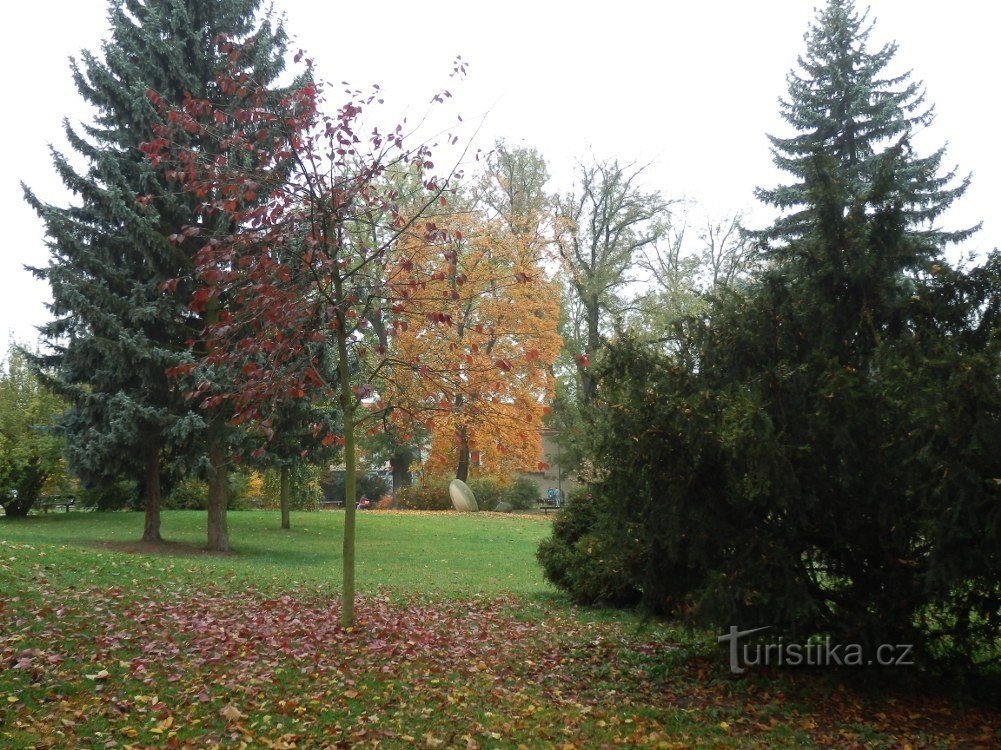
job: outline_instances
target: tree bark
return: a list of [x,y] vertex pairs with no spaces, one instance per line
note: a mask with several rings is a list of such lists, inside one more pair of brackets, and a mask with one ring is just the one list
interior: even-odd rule
[[162,501],[160,478],[160,440],[158,435],[151,439],[145,461],[145,520],[142,540],[148,542],[162,542],[160,531],[161,523],[161,499]]
[[[345,628],[351,627],[354,623],[356,502],[356,470],[354,414],[355,410],[355,398],[352,389],[344,321],[340,318],[337,333],[338,361],[338,370],[344,430],[345,482],[345,508],[342,553],[341,625]],[[338,298],[341,298],[341,289],[335,280]]]
[[224,446],[217,437],[211,442],[208,453],[211,468],[208,486],[208,539],[206,549],[213,551],[228,552],[229,548],[226,513],[227,507],[227,475],[228,467],[226,457],[226,451]]
[[394,502],[398,492],[405,487],[410,486],[411,482],[411,478],[409,467],[411,460],[411,454],[409,450],[395,452],[390,458],[390,464],[392,471],[392,493],[394,497]]
[[290,470],[288,466],[282,465],[280,469],[280,497],[281,529],[290,529],[289,489],[289,474]]
[[[593,357],[601,346],[599,327],[601,310],[598,298],[585,302],[585,310],[587,318],[587,355]],[[597,383],[586,367],[578,361],[577,366],[582,388],[582,400],[585,405],[592,405],[595,399],[597,390]]]
[[467,433],[465,427],[459,429],[459,452],[456,479],[466,482],[468,478],[470,462],[470,452]]

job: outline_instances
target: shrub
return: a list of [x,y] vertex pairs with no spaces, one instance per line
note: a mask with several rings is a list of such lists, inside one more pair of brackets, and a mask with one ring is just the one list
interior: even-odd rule
[[167,494],[163,499],[163,505],[166,509],[189,510],[202,510],[206,508],[207,502],[207,485],[205,481],[195,476],[189,475],[178,482]]
[[448,490],[448,482],[443,480],[430,480],[425,483],[403,488],[397,493],[398,507],[402,509],[415,510],[452,510],[452,505]]
[[536,507],[539,499],[540,490],[537,484],[527,477],[519,476],[509,486],[505,488],[502,499],[507,501],[515,510],[525,510]]
[[[359,472],[356,476],[356,500],[365,497],[374,502],[390,491],[390,484],[382,475],[374,473]],[[345,500],[345,471],[331,472],[328,478],[323,481],[321,485],[325,502],[344,504]]]
[[618,535],[603,533],[601,521],[603,515],[598,506],[603,502],[588,491],[581,490],[571,493],[562,512],[554,519],[552,536],[540,545],[537,556],[546,578],[569,594],[575,602],[586,605],[605,604],[616,606],[631,606],[637,604],[641,597],[636,567],[641,563],[643,550],[636,545],[623,544]]
[[121,479],[106,485],[87,488],[81,488],[73,493],[78,507],[89,508],[93,507],[100,511],[113,511],[126,509],[141,510],[145,507],[145,500],[134,481]]
[[539,497],[539,489],[535,482],[526,477],[518,477],[510,482],[503,482],[494,477],[472,477],[467,483],[474,494],[478,505],[481,510],[492,510],[501,502],[508,502],[513,509],[524,510],[536,507]]
[[499,480],[494,477],[484,476],[486,477],[476,477],[468,479],[467,484],[474,495],[480,510],[493,510],[499,502],[506,499],[504,498],[506,487],[501,484]]

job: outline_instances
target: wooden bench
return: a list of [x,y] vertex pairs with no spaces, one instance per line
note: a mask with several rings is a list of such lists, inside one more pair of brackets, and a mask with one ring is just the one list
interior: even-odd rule
[[36,509],[46,513],[52,510],[58,511],[59,508],[64,508],[67,513],[76,505],[76,498],[71,495],[52,495],[40,497],[35,505]]
[[542,497],[538,501],[538,507],[543,510],[546,515],[549,510],[557,511],[562,509],[564,502],[562,496],[556,493],[552,493]]

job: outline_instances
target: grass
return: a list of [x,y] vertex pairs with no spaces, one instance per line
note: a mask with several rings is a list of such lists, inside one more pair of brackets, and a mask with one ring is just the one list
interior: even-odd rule
[[173,544],[153,551],[134,543],[143,519],[138,514],[60,514],[0,523],[0,747],[570,747],[989,747],[1001,740],[997,711],[964,709],[940,697],[854,690],[826,677],[792,672],[730,676],[712,636],[615,612],[573,608],[543,581],[533,553],[549,529],[549,519],[518,515],[368,512],[359,514],[358,627],[345,631],[337,625],[341,513],[294,514],[292,531],[279,530],[273,512],[230,513],[231,555],[197,553],[205,533],[202,513],[167,512],[162,532]]
[[[534,551],[549,529],[547,518],[528,515],[503,516],[485,513],[467,517],[449,513],[389,512],[370,511],[358,513],[356,585],[360,592],[384,589],[400,594],[428,593],[456,597],[503,592],[529,596],[552,592],[534,561]],[[169,565],[172,576],[194,582],[228,576],[266,590],[306,584],[337,590],[341,581],[342,512],[293,514],[293,529],[280,530],[276,512],[244,511],[227,514],[232,555],[194,555],[205,540],[205,517],[198,512],[164,511],[162,536],[176,544],[177,559],[165,562],[154,555],[145,558],[139,566],[159,570]],[[50,571],[55,580],[69,582],[84,566],[90,584],[120,583],[122,557],[114,552],[115,542],[127,549],[141,528],[134,513],[76,513],[70,512],[9,521],[0,527],[0,539],[58,548],[60,559],[73,564]]]

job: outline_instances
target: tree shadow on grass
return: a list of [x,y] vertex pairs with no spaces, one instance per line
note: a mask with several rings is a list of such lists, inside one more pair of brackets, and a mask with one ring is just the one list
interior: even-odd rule
[[185,542],[165,541],[156,542],[129,540],[115,541],[108,540],[93,542],[93,545],[111,551],[134,554],[192,557],[234,557],[238,555],[232,551],[228,552],[211,551],[197,545]]

